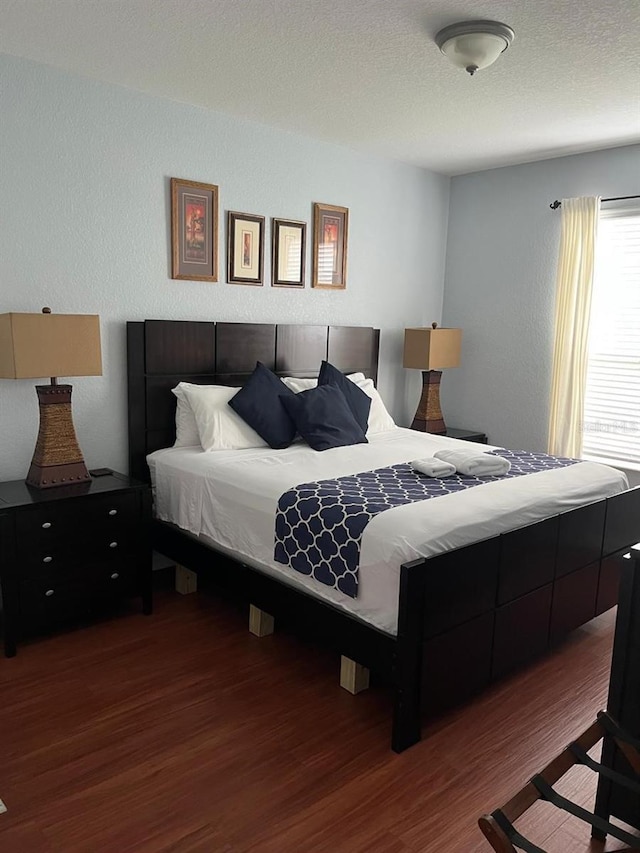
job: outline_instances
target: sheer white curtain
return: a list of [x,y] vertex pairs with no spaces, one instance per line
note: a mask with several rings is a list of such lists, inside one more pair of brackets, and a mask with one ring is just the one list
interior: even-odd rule
[[600,202],[600,197],[583,197],[562,200],[561,236],[556,287],[555,330],[548,446],[551,454],[563,456],[580,457],[582,450],[582,427],[587,368],[589,326],[596,242]]

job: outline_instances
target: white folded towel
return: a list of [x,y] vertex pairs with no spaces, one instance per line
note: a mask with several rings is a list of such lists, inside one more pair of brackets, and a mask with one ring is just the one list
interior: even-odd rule
[[451,476],[456,470],[454,465],[444,461],[431,457],[427,457],[412,461],[410,464],[413,469],[429,477],[440,478]]
[[511,466],[509,460],[502,457],[481,452],[456,449],[457,450],[444,450],[438,451],[434,454],[434,458],[453,465],[459,474],[479,477],[488,476],[501,476],[507,474]]

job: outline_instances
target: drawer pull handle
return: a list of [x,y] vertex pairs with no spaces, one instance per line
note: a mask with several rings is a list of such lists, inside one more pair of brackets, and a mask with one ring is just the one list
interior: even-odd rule
[[110,577],[114,580],[119,578],[119,573],[115,572],[113,573],[112,573]]
[[48,529],[52,527],[52,523],[50,522],[45,522],[41,525],[43,529]]
[[49,597],[53,596],[55,591],[53,589],[49,589],[45,592],[45,596],[48,597]]
[[44,563],[49,563],[53,561],[53,557],[51,556],[45,556],[42,561]]
[[118,547],[118,543],[117,541],[113,541],[109,543],[109,547],[113,549]]
[[118,510],[116,509],[112,509],[108,511],[109,516],[113,516],[117,515]]

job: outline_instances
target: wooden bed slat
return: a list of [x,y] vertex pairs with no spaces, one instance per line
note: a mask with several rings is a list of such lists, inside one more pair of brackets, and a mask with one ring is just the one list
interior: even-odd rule
[[598,560],[602,551],[606,505],[606,501],[602,500],[589,505],[583,508],[578,512],[569,512],[561,515],[558,542],[558,554],[556,570],[556,577]]
[[130,475],[143,481],[147,481],[149,477],[148,469],[145,458],[148,452],[147,437],[147,408],[145,404],[146,392],[145,359],[145,324],[141,322],[129,322],[127,326],[128,424],[129,452],[129,469]]
[[553,584],[549,584],[498,608],[496,614],[492,676],[492,680],[502,677],[532,659],[539,656],[547,650],[548,644]]
[[503,534],[497,603],[504,604],[530,592],[552,581],[555,574],[556,557],[559,525],[558,516]]
[[437,571],[427,573],[425,579],[423,637],[428,639],[450,630],[484,613],[495,610],[501,539],[495,538],[437,556]]
[[205,374],[215,372],[215,324],[211,322],[148,320],[145,323],[145,365],[147,374]]
[[216,327],[216,373],[221,374],[251,374],[258,360],[271,370],[275,370],[276,354],[276,326],[265,324],[233,323],[218,323]]
[[603,554],[605,556],[628,547],[640,540],[639,532],[640,508],[640,486],[612,497],[607,500]]
[[304,325],[279,325],[277,329],[276,352],[276,370],[279,374],[300,376],[304,375],[317,376],[321,361],[327,358],[328,327],[324,326]]
[[378,347],[373,329],[361,327],[342,327],[330,326],[328,337],[328,361],[340,370],[346,373],[356,372],[363,361],[362,354],[368,351],[372,354],[371,362],[373,358],[374,350]]
[[603,558],[601,564],[596,605],[596,615],[603,613],[612,607],[618,602],[621,573],[624,563],[624,549],[623,551]]
[[495,615],[491,610],[424,643],[422,674],[422,711],[425,716],[432,717],[453,705],[472,697],[490,683]]
[[600,566],[597,561],[556,579],[553,590],[553,597],[550,630],[550,640],[553,645],[568,635],[572,630],[584,624],[595,616]]

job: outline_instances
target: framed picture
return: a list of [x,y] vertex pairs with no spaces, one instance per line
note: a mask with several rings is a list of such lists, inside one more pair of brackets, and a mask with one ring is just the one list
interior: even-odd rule
[[171,178],[171,223],[172,245],[172,279],[218,282],[218,186],[173,178]]
[[348,208],[337,206],[314,203],[313,267],[312,287],[319,288],[344,289],[346,285],[347,242],[348,238]]
[[302,222],[273,218],[271,231],[272,241],[272,286],[304,288],[305,284],[306,223]]
[[261,216],[228,211],[227,235],[228,239],[228,281],[232,282],[259,285],[263,284],[264,224],[265,218]]

